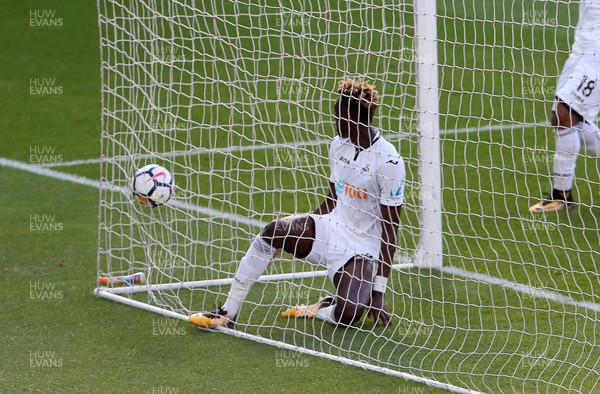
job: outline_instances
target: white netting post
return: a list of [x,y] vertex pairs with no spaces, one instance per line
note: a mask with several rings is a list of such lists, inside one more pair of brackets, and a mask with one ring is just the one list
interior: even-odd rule
[[442,221],[441,198],[441,166],[439,119],[439,97],[438,88],[436,6],[435,1],[415,1],[415,58],[417,66],[416,78],[417,82],[418,144],[419,162],[419,193],[421,225],[420,243],[414,258],[414,262],[423,267],[442,267]]

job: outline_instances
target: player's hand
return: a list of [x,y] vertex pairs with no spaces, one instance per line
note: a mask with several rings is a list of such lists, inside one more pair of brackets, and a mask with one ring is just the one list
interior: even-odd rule
[[373,318],[375,326],[380,320],[384,326],[393,325],[392,320],[390,315],[387,311],[385,307],[383,298],[383,294],[379,292],[373,291],[371,298],[371,304],[369,308],[368,314],[368,318]]

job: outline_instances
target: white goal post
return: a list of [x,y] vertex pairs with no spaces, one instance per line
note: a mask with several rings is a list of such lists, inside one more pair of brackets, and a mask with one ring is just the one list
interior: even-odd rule
[[[348,329],[321,321],[283,318],[281,312],[294,305],[312,303],[335,291],[324,270],[280,254],[252,289],[237,318],[235,329],[222,328],[221,332],[458,392],[595,391],[600,385],[600,352],[596,338],[600,325],[600,280],[595,261],[600,261],[599,210],[600,173],[597,159],[582,151],[579,156],[574,189],[578,204],[575,210],[537,217],[526,209],[551,189],[554,140],[548,122],[558,75],[569,54],[578,17],[578,3],[557,1],[470,2],[465,0],[344,0],[339,2],[250,0],[200,1],[98,0],[102,83],[101,185],[99,211],[98,275],[109,279],[141,273],[146,281],[133,285],[96,285],[95,296],[185,321],[192,312],[211,310],[224,303],[238,263],[261,228],[274,219],[314,210],[327,194],[329,185],[328,147],[336,132],[332,118],[337,82],[347,77],[361,77],[374,84],[381,98],[375,122],[385,138],[394,144],[406,163],[407,177],[396,258],[385,299],[395,325],[384,328],[365,318]],[[174,176],[174,198],[163,206],[148,209],[131,197],[130,182],[136,170],[152,162],[167,168]]]
[[441,160],[439,126],[439,101],[437,55],[437,18],[435,1],[415,1],[415,37],[416,89],[417,103],[416,107],[418,123],[417,127],[418,139],[419,207],[421,215],[421,230],[419,238],[419,245],[413,259],[419,266],[432,267],[441,267],[443,255],[442,235],[441,172]]

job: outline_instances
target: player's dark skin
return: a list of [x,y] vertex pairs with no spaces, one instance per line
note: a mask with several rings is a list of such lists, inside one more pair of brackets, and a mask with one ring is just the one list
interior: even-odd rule
[[[368,316],[374,319],[375,324],[380,321],[385,325],[391,324],[391,318],[384,305],[382,293],[372,291],[371,281],[373,265],[364,257],[356,256],[345,264],[334,276],[334,284],[337,290],[337,305],[335,309],[335,318],[340,324],[351,325],[360,319],[368,307]],[[309,215],[301,215],[271,222],[263,230],[261,234],[264,240],[275,248],[282,249],[298,258],[305,258],[311,252],[315,234],[315,222]],[[352,108],[344,100],[337,99],[334,110],[338,132],[342,138],[347,138],[358,147],[365,149],[371,146],[373,140],[376,136],[374,131],[370,126],[370,120],[366,110],[356,106]],[[380,253],[380,262],[377,275],[388,277],[396,247],[401,207],[390,207],[381,205],[382,227],[382,245]],[[313,213],[318,214],[327,214],[336,207],[337,197],[334,184],[330,183],[329,195]]]
[[563,129],[568,129],[579,123],[583,118],[578,113],[574,111],[566,104],[562,102],[559,102],[556,111],[552,113],[551,124],[554,128]]

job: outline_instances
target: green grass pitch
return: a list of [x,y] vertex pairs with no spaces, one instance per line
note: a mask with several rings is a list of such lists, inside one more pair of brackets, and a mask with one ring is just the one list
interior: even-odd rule
[[[207,335],[185,324],[145,312],[94,298],[92,294],[97,271],[97,234],[98,190],[0,166],[0,197],[4,206],[0,213],[0,285],[3,345],[0,349],[0,392],[107,392],[172,393],[199,392],[203,387],[237,393],[266,392],[384,392],[405,389],[415,393],[424,392],[424,386],[305,355],[298,358],[275,348],[224,335]],[[100,150],[100,79],[96,2],[31,1],[4,3],[0,39],[2,43],[0,85],[4,91],[0,98],[0,157],[32,163],[30,155],[58,155],[64,161],[99,157]],[[54,87],[63,87],[59,97],[31,97],[30,78],[55,78]],[[54,10],[56,18],[62,19],[62,28],[30,28],[30,11]],[[65,168],[66,173],[99,179],[98,165]],[[292,358],[295,364],[278,362]]]
[[[230,392],[354,392],[433,393],[441,391],[420,384],[220,334],[200,331],[184,323],[92,297],[98,267],[98,189],[0,165],[0,290],[3,345],[0,350],[0,392],[198,392],[203,387]],[[512,13],[516,21],[529,14],[530,0],[513,8],[500,2],[482,2],[476,6],[446,0],[437,4],[448,18],[440,18],[438,32],[447,40],[440,47],[441,112],[453,115],[441,118],[441,128],[448,130],[508,122],[537,124],[508,132],[448,133],[442,139],[443,160],[454,165],[444,169],[444,227],[451,235],[444,239],[448,266],[552,291],[580,302],[600,303],[597,276],[593,276],[599,241],[599,175],[597,160],[579,160],[577,176],[589,181],[577,183],[576,196],[584,204],[574,212],[525,222],[527,205],[550,186],[550,164],[542,158],[551,135],[545,124],[549,107],[547,94],[566,57],[571,36],[548,29],[468,22],[475,16]],[[533,392],[536,387],[520,382],[510,389],[510,376],[528,371],[553,384],[567,384],[570,379],[585,392],[597,388],[597,382],[578,373],[578,367],[595,368],[600,352],[594,342],[598,332],[587,310],[472,280],[452,281],[451,274],[439,272],[430,276],[418,273],[393,277],[394,287],[416,298],[392,300],[395,313],[431,325],[428,335],[402,338],[391,328],[376,338],[353,331],[332,343],[352,342],[353,351],[370,344],[372,354],[382,348],[388,360],[398,360],[408,371],[419,366],[431,370],[426,376],[491,391],[506,390]],[[0,158],[41,165],[45,159],[66,161],[96,158],[100,155],[100,58],[96,2],[39,1],[3,3],[0,60]],[[307,210],[317,202],[311,197],[292,200],[282,193],[270,198],[235,184],[237,193],[227,194],[227,183],[216,183],[210,190],[222,200],[211,202],[213,208],[247,216],[249,206],[268,220],[271,211],[289,212]],[[265,319],[272,328],[265,335],[290,342],[313,341],[317,336],[334,337],[337,332],[327,325],[280,321],[277,309],[249,304],[239,317],[258,325]],[[270,163],[292,153],[267,151],[245,152],[211,163],[204,158],[195,163],[209,180],[208,166],[239,171],[234,176],[247,177],[254,163]],[[316,163],[317,178],[290,169],[261,172],[253,187],[277,184],[281,189],[321,187],[310,182],[326,177],[325,163]],[[391,82],[382,87],[386,100],[380,111],[394,111],[381,126],[388,130],[411,128],[410,117],[398,109],[415,103]],[[358,71],[380,75],[384,69],[396,74],[398,84],[411,81],[408,69],[374,58]],[[296,109],[283,105],[276,108],[267,102],[256,107],[263,119],[293,124]],[[218,146],[242,145],[251,132],[268,142],[277,137],[271,130],[244,126]],[[207,84],[204,93],[227,101],[235,98],[243,111],[248,103],[224,85]],[[398,143],[409,168],[409,181],[417,182],[414,139]],[[402,246],[414,248],[416,213],[407,208],[403,218],[407,230],[401,236]],[[575,8],[562,4],[543,13],[549,23],[566,24]],[[54,170],[95,180],[100,177],[98,164],[58,168]],[[206,122],[227,122],[230,112],[220,106],[190,115]],[[330,68],[321,76],[317,62],[308,64],[311,85],[327,80],[330,87],[339,76]],[[190,236],[207,232],[227,239],[231,232],[218,220],[211,226],[190,229]],[[240,240],[235,250],[202,251],[221,259],[238,259],[248,243]],[[305,115],[323,139],[332,133],[328,123],[313,113]],[[366,18],[378,29],[398,16],[365,12]],[[277,295],[279,288],[257,285],[248,300]],[[268,64],[271,73],[291,72],[295,59]],[[197,292],[194,306],[223,300],[212,293]],[[271,85],[257,81],[257,94],[277,99]],[[324,53],[317,43],[309,50],[331,62],[338,53]],[[370,47],[376,51],[390,43],[373,35]],[[214,135],[206,131],[195,144],[212,143]],[[500,380],[486,380],[487,369],[503,375]],[[455,301],[454,309],[445,309],[434,300]],[[284,131],[280,139],[311,139],[309,135],[292,136]],[[514,58],[511,46],[532,49]],[[323,153],[318,146],[297,151],[301,154]],[[360,64],[357,54],[349,54],[345,65]],[[326,96],[317,113],[327,113],[330,96]],[[261,73],[263,66],[249,62],[243,67]],[[386,355],[385,340],[400,343]],[[254,39],[254,43],[269,47],[271,38]],[[203,206],[210,203],[190,196],[189,202]],[[217,57],[236,56],[214,47]],[[415,193],[407,195],[407,206],[417,202]],[[302,40],[295,38],[286,43],[296,49]],[[574,250],[595,251],[572,258]],[[567,360],[560,365],[545,362],[553,358]],[[363,21],[357,11],[347,18]],[[243,228],[249,238],[257,228]],[[190,165],[185,159],[175,159],[177,165]],[[326,28],[322,19],[311,28]],[[290,269],[282,263],[273,268],[283,271]],[[340,39],[359,39],[359,32]],[[530,76],[538,76],[545,82],[538,84]],[[547,311],[562,311],[558,319]],[[517,32],[519,42],[507,40]],[[397,20],[410,24],[408,15]],[[493,158],[502,157],[502,169]],[[435,363],[449,366],[442,372]],[[489,45],[470,46],[471,41]],[[239,23],[252,22],[241,16]],[[251,33],[242,28],[235,34]],[[570,338],[565,346],[559,338]],[[258,327],[247,330],[261,333]]]

